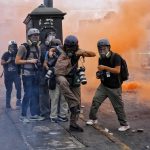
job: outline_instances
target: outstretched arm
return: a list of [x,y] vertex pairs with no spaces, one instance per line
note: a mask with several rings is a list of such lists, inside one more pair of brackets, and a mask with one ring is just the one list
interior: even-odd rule
[[91,51],[88,51],[82,50],[81,49],[76,52],[76,56],[90,57],[95,57],[97,55],[95,53]]

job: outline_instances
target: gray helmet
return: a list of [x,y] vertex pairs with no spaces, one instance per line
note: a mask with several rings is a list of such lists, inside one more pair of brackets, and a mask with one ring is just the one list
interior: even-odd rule
[[110,43],[108,39],[100,39],[97,43],[97,47],[106,46],[110,46]]
[[30,36],[34,34],[40,34],[39,30],[35,28],[30,28],[27,33],[27,36]]
[[17,44],[15,40],[11,40],[8,42],[8,46],[14,45],[18,45]]
[[62,45],[62,43],[60,39],[52,39],[51,42],[51,46],[57,46]]

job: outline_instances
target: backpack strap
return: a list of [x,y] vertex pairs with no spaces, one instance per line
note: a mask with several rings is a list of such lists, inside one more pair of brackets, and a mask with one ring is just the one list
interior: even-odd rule
[[113,52],[112,52],[110,60],[111,65],[113,65],[115,55],[117,54]]
[[[115,55],[118,55],[120,58],[122,62],[122,57],[117,53],[112,52],[110,60],[111,65],[113,65]],[[121,78],[119,73],[118,75],[118,79],[121,86],[122,83]],[[120,73],[121,71],[121,63],[120,65]]]
[[30,48],[28,44],[27,43],[24,43],[20,45],[24,45],[25,49],[26,47],[27,53],[25,59],[27,59],[29,57],[30,53]]

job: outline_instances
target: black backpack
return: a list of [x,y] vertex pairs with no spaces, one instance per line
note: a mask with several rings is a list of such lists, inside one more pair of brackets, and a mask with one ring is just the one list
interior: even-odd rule
[[128,80],[129,76],[129,73],[127,64],[125,59],[123,59],[120,55],[116,53],[112,53],[111,60],[110,59],[111,63],[112,63],[115,55],[119,55],[119,56],[121,59],[121,64],[120,77],[119,75],[120,79],[121,84],[124,83],[122,82]]

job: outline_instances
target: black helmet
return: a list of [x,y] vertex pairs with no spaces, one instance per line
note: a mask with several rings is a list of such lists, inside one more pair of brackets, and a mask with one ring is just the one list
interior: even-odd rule
[[97,47],[106,46],[110,46],[110,43],[108,39],[100,39],[97,43]]
[[77,37],[73,35],[70,35],[66,37],[64,41],[64,45],[69,46],[67,47],[78,46],[78,41]]

